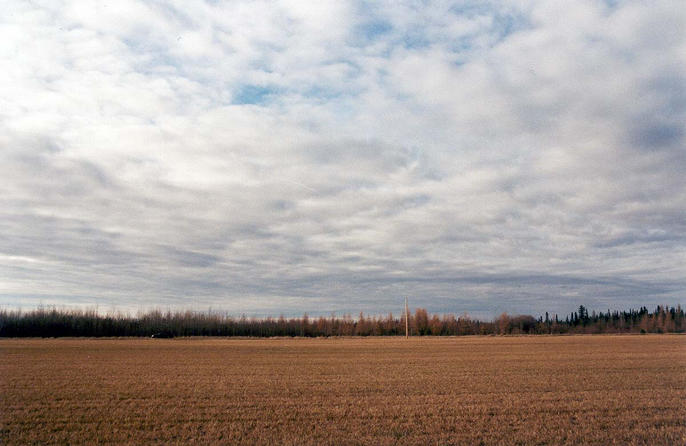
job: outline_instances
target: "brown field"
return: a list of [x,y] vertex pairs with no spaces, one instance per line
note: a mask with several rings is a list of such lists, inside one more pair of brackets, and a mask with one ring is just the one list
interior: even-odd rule
[[0,444],[373,444],[533,444],[650,444],[686,445],[686,336],[626,336],[399,338],[276,339],[256,340],[216,339],[96,339],[0,340]]

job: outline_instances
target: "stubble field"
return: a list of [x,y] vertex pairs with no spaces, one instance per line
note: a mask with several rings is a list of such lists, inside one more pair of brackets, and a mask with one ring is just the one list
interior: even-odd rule
[[518,337],[285,339],[249,340],[223,339],[97,339],[0,340],[0,443],[5,444],[370,444],[531,444],[643,444],[686,445],[686,336],[655,336],[620,336]]

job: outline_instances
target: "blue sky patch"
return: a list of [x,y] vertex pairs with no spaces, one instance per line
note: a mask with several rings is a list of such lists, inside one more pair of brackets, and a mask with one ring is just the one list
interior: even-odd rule
[[260,105],[265,103],[278,92],[277,90],[272,88],[249,84],[239,87],[233,98],[233,103],[243,105]]

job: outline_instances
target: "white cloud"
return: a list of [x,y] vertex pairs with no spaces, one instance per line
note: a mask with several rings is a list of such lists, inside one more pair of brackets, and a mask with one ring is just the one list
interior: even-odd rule
[[258,313],[356,311],[386,312],[395,309],[398,296],[408,294],[432,311],[566,311],[582,302],[597,308],[684,301],[686,196],[684,142],[686,115],[686,16],[676,2],[573,3],[562,10],[557,2],[471,4],[436,1],[420,8],[412,2],[387,2],[370,7],[349,2],[170,2],[69,2],[58,4],[13,3],[0,9],[0,127],[0,259],[0,304],[35,305],[38,301],[106,305],[188,305]]

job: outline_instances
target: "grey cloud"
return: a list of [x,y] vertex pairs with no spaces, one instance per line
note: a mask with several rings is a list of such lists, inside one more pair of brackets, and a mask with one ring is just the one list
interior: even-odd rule
[[643,149],[652,150],[661,150],[673,146],[683,146],[684,140],[684,132],[683,125],[637,122],[636,127],[631,133],[631,141],[634,145]]
[[[388,1],[365,17],[349,2],[265,6],[261,3],[191,4],[181,12],[167,6],[130,2],[111,13],[68,5],[38,16],[29,14],[9,28],[26,50],[2,61],[10,69],[1,74],[0,141],[0,304],[32,306],[41,301],[80,305],[209,307],[252,314],[397,311],[402,295],[432,311],[468,312],[489,318],[499,312],[570,311],[580,303],[599,309],[662,303],[685,303],[686,197],[684,142],[686,64],[681,36],[686,17],[673,2],[600,4],[581,2],[570,5],[563,15],[549,13],[560,6],[545,1],[525,6],[508,3],[446,5],[430,2],[420,10]],[[241,100],[239,93],[249,85],[269,90],[254,90]],[[54,23],[66,24],[69,32],[57,32]],[[116,25],[133,13],[136,20]]]
[[643,243],[644,244],[656,244],[654,243],[667,244],[670,246],[683,243],[686,237],[680,233],[668,233],[660,231],[660,232],[651,234],[649,233],[629,233],[606,240],[596,242],[596,247],[603,248],[613,247]]
[[186,267],[208,268],[217,263],[221,259],[218,256],[180,249],[173,247],[164,247],[162,250],[163,256],[171,261],[171,263]]
[[74,219],[64,219],[49,216],[29,215],[13,215],[4,213],[2,217],[2,232],[0,250],[3,254],[27,256],[76,265],[124,264],[132,261],[131,257],[127,252],[116,248],[116,240],[120,237],[115,233],[110,233],[91,227],[85,222]]

